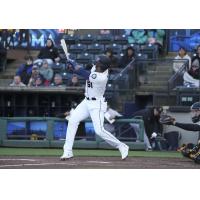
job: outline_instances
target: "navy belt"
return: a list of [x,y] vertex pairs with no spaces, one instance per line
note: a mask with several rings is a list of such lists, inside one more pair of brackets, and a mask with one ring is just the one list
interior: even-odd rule
[[87,100],[97,100],[95,97],[89,98],[90,97],[86,97]]

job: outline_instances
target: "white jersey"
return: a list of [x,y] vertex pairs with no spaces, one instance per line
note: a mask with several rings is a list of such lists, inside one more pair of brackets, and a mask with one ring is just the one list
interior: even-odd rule
[[104,93],[105,93],[107,81],[108,81],[108,70],[104,71],[103,73],[97,72],[95,72],[96,67],[94,65],[92,69],[91,68],[91,73],[89,77],[89,80],[86,81],[85,90],[85,96],[89,98],[94,98],[98,99],[103,98]]

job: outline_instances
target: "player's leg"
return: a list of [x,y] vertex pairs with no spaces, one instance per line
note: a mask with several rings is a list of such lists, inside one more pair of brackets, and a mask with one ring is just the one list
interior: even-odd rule
[[63,148],[64,150],[63,157],[62,155],[61,160],[67,159],[68,158],[73,157],[72,149],[75,137],[78,127],[79,123],[83,120],[89,117],[89,113],[87,107],[85,103],[85,100],[83,100],[76,108],[73,112],[69,119],[68,124],[66,135],[66,138],[65,143]]
[[90,109],[90,114],[93,124],[96,134],[98,135],[107,142],[107,143],[116,148],[118,148],[122,156],[122,159],[125,159],[128,155],[128,153],[129,147],[125,144],[121,142],[114,136],[109,132],[104,129],[104,111],[103,111],[100,109],[92,109],[91,111]]

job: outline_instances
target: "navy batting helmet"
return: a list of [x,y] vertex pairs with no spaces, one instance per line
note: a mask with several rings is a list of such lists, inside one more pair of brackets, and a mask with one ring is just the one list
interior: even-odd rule
[[200,102],[198,102],[194,103],[191,107],[191,110],[200,110]]
[[106,56],[99,56],[97,60],[98,61],[96,62],[101,64],[99,65],[102,71],[103,71],[107,70],[110,66],[111,64],[111,60]]
[[[191,110],[196,111],[200,111],[200,102],[198,102],[194,103],[191,107]],[[193,124],[194,123],[198,123],[196,122],[200,121],[200,115],[196,115],[192,117]]]

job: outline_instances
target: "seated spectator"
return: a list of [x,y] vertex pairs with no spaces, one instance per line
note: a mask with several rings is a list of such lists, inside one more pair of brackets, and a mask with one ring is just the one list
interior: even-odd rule
[[9,86],[16,87],[22,87],[27,86],[25,84],[21,82],[21,80],[20,76],[16,75],[15,74],[13,81]]
[[27,85],[31,76],[33,64],[33,60],[32,56],[26,55],[28,56],[25,56],[26,63],[21,65],[17,70],[16,75],[17,75],[21,77],[21,81],[26,85]]
[[112,48],[107,48],[105,52],[105,54],[109,59],[110,57],[111,63],[110,68],[117,68],[119,64],[118,58],[115,56],[114,55]]
[[28,86],[33,87],[43,86],[43,77],[39,72],[38,66],[36,65],[35,64],[32,68],[32,72],[31,77],[29,81]]
[[179,70],[183,65],[186,61],[187,60],[189,61],[188,65],[188,69],[190,69],[191,63],[191,59],[189,55],[187,53],[186,49],[184,47],[180,47],[178,53],[179,54],[175,57],[175,61],[176,59],[177,61],[178,62],[174,61],[173,66],[173,70],[175,73],[179,71]]
[[53,69],[52,71],[51,67],[49,67],[47,60],[43,60],[43,62],[42,66],[39,70],[39,73],[43,76],[44,80],[44,86],[49,86],[53,77]]
[[125,55],[121,57],[119,64],[119,67],[124,68],[125,67],[134,59],[135,55],[135,49],[134,51],[133,47],[129,46],[126,50],[125,53]]
[[71,79],[68,84],[68,86],[72,86],[75,87],[80,86],[78,76],[75,74],[74,73]]
[[63,80],[62,81],[62,76],[59,74],[55,74],[53,84],[52,82],[51,86],[60,87],[64,87]]
[[192,59],[192,63],[190,68],[188,72],[185,72],[183,76],[184,81],[184,85],[187,87],[199,87],[200,85],[199,86],[200,72],[200,44],[197,48],[195,56]]
[[39,55],[38,53],[38,58],[34,63],[42,62],[42,59],[46,59],[49,65],[52,65],[54,61],[55,62],[59,62],[60,60],[60,59],[59,55],[58,50],[54,45],[53,41],[49,38],[48,40],[47,38],[46,46],[40,50]]

